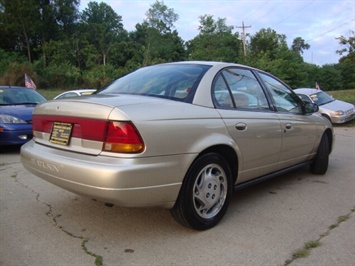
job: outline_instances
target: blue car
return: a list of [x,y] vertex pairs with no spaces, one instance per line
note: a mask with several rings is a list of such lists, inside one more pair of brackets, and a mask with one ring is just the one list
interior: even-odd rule
[[32,139],[33,135],[32,130],[32,113],[37,104],[46,101],[46,98],[36,91],[35,90],[23,87],[7,86],[0,86],[0,146],[11,145],[21,145]]

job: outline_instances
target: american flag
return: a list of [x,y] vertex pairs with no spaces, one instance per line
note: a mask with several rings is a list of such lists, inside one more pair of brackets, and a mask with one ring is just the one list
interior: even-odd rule
[[318,83],[316,81],[316,86],[315,86],[317,90],[320,90],[320,87]]
[[25,87],[30,88],[36,90],[36,86],[32,79],[26,74],[25,75]]

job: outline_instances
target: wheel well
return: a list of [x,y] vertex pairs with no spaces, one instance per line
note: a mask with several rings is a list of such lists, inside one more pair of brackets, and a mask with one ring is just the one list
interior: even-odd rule
[[327,119],[331,122],[331,118],[326,114],[320,114]]
[[230,168],[233,180],[233,182],[234,184],[237,178],[238,162],[238,158],[234,150],[230,147],[226,145],[217,145],[215,146],[209,147],[209,148],[200,153],[200,155],[211,152],[214,152],[220,154],[227,162]]
[[330,146],[329,153],[331,153],[333,145],[333,135],[331,129],[327,129],[324,133],[325,135],[326,133],[328,138],[329,144],[329,148]]

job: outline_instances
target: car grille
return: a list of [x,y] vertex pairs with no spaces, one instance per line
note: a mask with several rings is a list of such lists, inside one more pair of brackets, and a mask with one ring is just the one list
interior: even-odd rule
[[352,108],[346,111],[345,112],[346,115],[352,115],[350,114],[354,113],[354,108]]

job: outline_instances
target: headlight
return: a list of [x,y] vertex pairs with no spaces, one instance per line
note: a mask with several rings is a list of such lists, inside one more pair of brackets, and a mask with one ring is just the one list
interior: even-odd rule
[[335,115],[338,116],[344,115],[344,112],[342,111],[335,111]]
[[20,118],[10,115],[0,115],[0,121],[5,124],[27,124],[27,122]]

